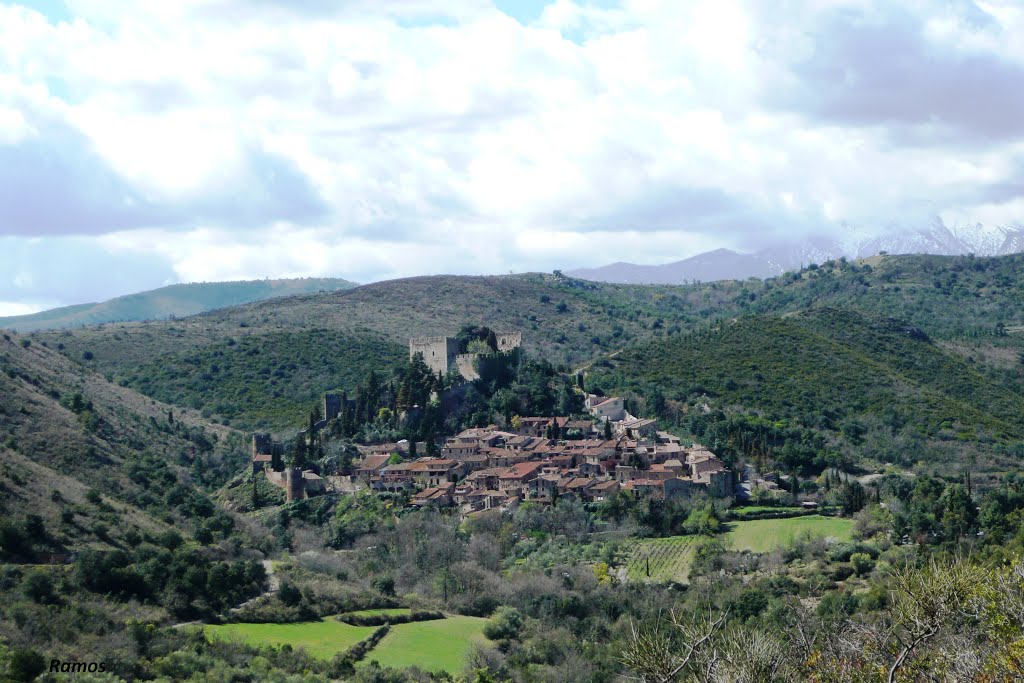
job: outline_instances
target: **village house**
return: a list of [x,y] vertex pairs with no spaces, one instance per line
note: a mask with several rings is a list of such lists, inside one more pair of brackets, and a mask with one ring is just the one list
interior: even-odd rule
[[625,419],[627,415],[624,406],[624,400],[620,397],[600,397],[590,394],[586,400],[586,407],[595,418],[601,421],[609,420],[613,422]]
[[364,458],[354,470],[354,476],[359,479],[364,480],[368,480],[379,475],[381,470],[387,465],[391,456],[386,454],[382,455],[371,455]]
[[503,491],[516,493],[525,491],[527,483],[538,476],[540,471],[544,463],[537,461],[531,461],[518,463],[509,467],[505,473],[499,476],[499,489]]
[[438,507],[446,507],[452,505],[453,501],[452,495],[455,488],[455,484],[450,482],[446,484],[427,488],[414,494],[411,501],[412,504],[421,507],[431,506]]
[[[459,506],[464,516],[494,509],[510,509],[523,499],[551,505],[559,498],[573,498],[583,501],[603,501],[621,490],[661,499],[690,494],[694,490],[704,490],[717,498],[733,495],[733,475],[711,451],[699,445],[684,448],[676,437],[654,430],[654,420],[639,420],[627,415],[616,423],[617,438],[605,440],[594,435],[593,422],[580,421],[582,439],[550,439],[552,425],[558,425],[560,434],[573,423],[565,418],[520,418],[515,421],[517,434],[501,430],[496,426],[467,429],[446,441],[440,457],[393,463],[386,452],[403,442],[366,448],[363,460],[356,465],[354,480],[367,481],[374,490],[411,491],[413,506]],[[614,402],[603,410],[614,410]]]

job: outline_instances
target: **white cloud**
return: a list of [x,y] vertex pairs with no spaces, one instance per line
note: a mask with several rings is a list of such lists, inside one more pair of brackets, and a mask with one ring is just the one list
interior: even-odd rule
[[[870,0],[693,0],[554,1],[527,26],[482,1],[401,0],[291,3],[280,0],[149,1],[68,0],[74,20],[54,23],[32,10],[0,4],[0,145],[21,149],[31,141],[54,139],[55,121],[82,136],[82,163],[66,158],[62,178],[91,173],[104,178],[94,202],[110,206],[110,228],[103,230],[103,213],[90,203],[88,230],[99,247],[119,258],[158,258],[183,279],[335,274],[362,280],[429,272],[491,272],[600,264],[603,260],[668,261],[719,246],[741,247],[770,233],[833,231],[842,222],[877,228],[918,209],[1007,223],[1021,220],[1019,201],[988,195],[1024,179],[1022,98],[1004,89],[1024,68],[1024,50],[1015,38],[1024,26],[1020,4],[1006,0],[970,3],[923,0],[897,5]],[[70,223],[46,214],[50,233]],[[0,213],[6,224],[35,216]],[[972,81],[991,75],[992,93]]]

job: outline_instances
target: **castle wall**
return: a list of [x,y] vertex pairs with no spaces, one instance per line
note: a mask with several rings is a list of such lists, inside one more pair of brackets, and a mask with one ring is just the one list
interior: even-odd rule
[[286,500],[290,502],[294,500],[302,500],[305,496],[305,484],[301,468],[290,468],[286,470],[285,478]]
[[475,366],[475,362],[478,358],[478,354],[460,354],[456,356],[456,366],[462,377],[468,381],[473,381],[480,378],[478,370]]
[[272,454],[272,443],[273,445],[271,434],[267,433],[254,433],[252,441],[252,455],[254,459],[256,455],[267,454]]
[[497,349],[500,352],[505,352],[520,347],[522,343],[522,334],[520,330],[516,332],[504,333],[496,333]]
[[324,395],[323,406],[323,413],[325,421],[337,418],[339,416],[341,409],[341,396],[337,394],[329,393]]
[[410,360],[412,360],[416,353],[421,353],[427,366],[435,373],[445,374],[456,365],[456,357],[458,353],[458,341],[452,337],[429,337],[427,338],[414,338],[409,340]]

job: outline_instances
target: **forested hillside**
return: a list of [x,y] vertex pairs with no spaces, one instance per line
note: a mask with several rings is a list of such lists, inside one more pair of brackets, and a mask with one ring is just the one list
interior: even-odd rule
[[[780,317],[750,316],[711,325],[696,332],[635,346],[596,366],[587,379],[590,389],[625,392],[636,397],[638,409],[699,427],[731,419],[737,436],[746,432],[752,440],[744,455],[753,456],[759,447],[788,467],[797,467],[809,473],[840,461],[882,460],[909,467],[920,461],[962,467],[980,457],[989,468],[1017,457],[1024,431],[1024,397],[1007,382],[994,381],[966,359],[937,345],[921,329],[896,320],[825,307]],[[831,449],[831,458],[821,455]]]
[[183,317],[215,309],[261,300],[303,293],[330,291],[352,287],[354,283],[336,278],[304,278],[293,279],[198,283],[178,284],[115,298],[104,302],[73,305],[20,316],[0,317],[0,328],[22,331],[67,328],[116,321],[139,321]]
[[[4,492],[0,506],[6,516],[30,510],[42,517],[53,534],[47,535],[50,551],[76,550],[95,544],[116,544],[134,528],[154,530],[173,524],[187,531],[209,506],[196,497],[192,484],[215,486],[236,471],[247,455],[241,435],[203,420],[196,411],[160,404],[133,391],[107,383],[102,377],[23,337],[6,333],[0,340],[0,442],[5,454],[0,470],[0,485]],[[120,514],[109,516],[98,515],[99,495],[114,502]]]
[[[721,282],[680,287],[613,285],[542,274],[489,277],[435,276],[388,281],[342,291],[276,299],[223,309],[180,320],[117,324],[37,334],[36,338],[112,379],[159,399],[202,409],[208,416],[242,428],[279,427],[301,413],[302,407],[327,388],[351,389],[372,364],[394,365],[411,336],[452,334],[465,324],[484,324],[498,330],[523,330],[526,351],[575,368],[621,351],[633,359],[629,348],[637,343],[672,340],[713,323],[755,314],[768,335],[774,318],[816,307],[841,308],[898,319],[967,360],[976,373],[1019,394],[1024,386],[1016,353],[1024,350],[1017,332],[1024,322],[1024,257],[1016,255],[996,258],[917,256],[877,257],[861,262],[834,261],[765,281]],[[859,346],[860,353],[896,361],[902,350],[893,335],[873,338],[873,347]],[[932,375],[924,387],[934,393],[953,366],[941,365],[922,370]],[[752,382],[746,369],[729,366],[736,383]],[[993,419],[991,430],[1001,431],[1005,415]],[[843,340],[833,335],[815,340],[827,345]],[[718,362],[714,346],[705,349],[712,365]],[[861,381],[870,382],[871,367],[863,367]],[[846,414],[857,414],[861,402],[845,409]],[[984,427],[986,419],[965,418]],[[939,393],[928,402],[947,401]]]

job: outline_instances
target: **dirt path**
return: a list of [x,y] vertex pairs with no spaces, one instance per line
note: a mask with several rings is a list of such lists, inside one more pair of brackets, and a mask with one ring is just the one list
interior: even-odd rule
[[[268,579],[268,588],[260,594],[228,610],[229,613],[234,613],[248,606],[263,597],[271,594],[275,592],[279,589],[279,580],[274,571],[274,562],[270,560],[262,560],[261,562],[266,571]],[[181,628],[189,626],[203,625],[202,621],[191,621],[173,624],[171,628]]]
[[610,358],[614,358],[624,351],[626,349],[619,349],[615,351],[601,356],[588,363],[585,365],[575,369],[572,374],[576,374],[582,372],[590,368],[593,364],[599,360]]

